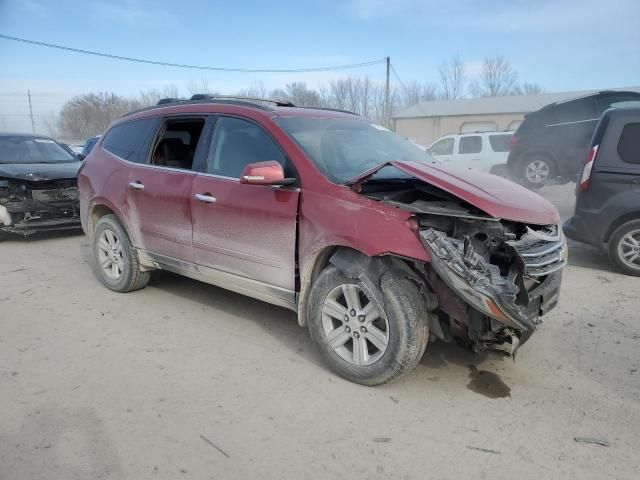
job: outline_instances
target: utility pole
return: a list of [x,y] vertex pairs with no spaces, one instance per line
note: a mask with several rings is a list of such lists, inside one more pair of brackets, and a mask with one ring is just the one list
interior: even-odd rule
[[386,74],[385,97],[384,114],[384,118],[386,125],[384,126],[389,127],[390,119],[389,103],[390,97],[389,99],[390,93],[390,58],[388,55],[386,58]]
[[31,99],[30,90],[28,90],[28,100],[30,112],[30,117],[32,129],[32,133],[35,134],[34,118],[33,115]]

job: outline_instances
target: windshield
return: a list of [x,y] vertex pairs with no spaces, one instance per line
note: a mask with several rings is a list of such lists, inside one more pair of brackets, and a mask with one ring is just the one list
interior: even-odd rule
[[22,164],[45,163],[68,163],[78,161],[76,157],[63,147],[51,139],[18,136],[10,137],[0,137],[0,164]]
[[[293,139],[328,179],[336,183],[344,183],[357,177],[362,173],[376,166],[392,160],[397,160],[427,163],[434,163],[433,158],[415,145],[383,127],[360,120],[325,118],[280,117],[275,120]],[[399,178],[409,177],[393,167],[381,169],[374,177],[378,179]]]

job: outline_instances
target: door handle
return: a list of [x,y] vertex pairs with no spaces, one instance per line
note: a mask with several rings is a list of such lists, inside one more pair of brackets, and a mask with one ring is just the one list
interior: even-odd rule
[[209,194],[202,194],[198,193],[194,195],[194,198],[199,201],[206,203],[215,203],[217,199]]
[[479,157],[472,157],[472,160],[477,161],[481,160],[481,158]]
[[141,183],[137,181],[135,182],[130,182],[127,186],[131,189],[138,190],[142,190],[144,189],[144,185]]

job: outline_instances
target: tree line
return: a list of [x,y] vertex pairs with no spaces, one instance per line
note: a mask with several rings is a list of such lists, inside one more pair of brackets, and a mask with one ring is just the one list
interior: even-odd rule
[[[499,55],[483,58],[480,74],[474,78],[470,77],[463,61],[456,55],[439,66],[437,81],[422,83],[414,81],[408,83],[396,82],[390,87],[388,106],[386,102],[385,85],[365,76],[350,76],[329,81],[321,84],[316,88],[310,88],[305,81],[288,82],[283,88],[267,89],[262,81],[233,93],[239,96],[279,99],[289,101],[298,106],[333,108],[352,111],[385,126],[391,126],[391,118],[396,112],[422,101],[447,100],[488,96],[519,95],[543,92],[542,88],[536,83],[520,82],[518,74],[507,59]],[[162,88],[142,91],[135,97],[127,97],[105,92],[84,94],[74,97],[64,104],[56,122],[50,122],[47,126],[53,135],[59,132],[66,138],[83,139],[103,132],[112,121],[129,111],[157,104],[161,98],[179,98],[183,89],[191,95],[198,93],[220,94],[205,80],[188,82],[181,90],[176,84]]]

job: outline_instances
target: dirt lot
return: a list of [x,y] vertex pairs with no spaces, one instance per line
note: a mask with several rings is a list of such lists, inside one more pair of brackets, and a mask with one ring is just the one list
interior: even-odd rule
[[[305,330],[298,327],[292,312],[161,271],[143,291],[124,295],[109,292],[94,279],[87,264],[90,253],[86,239],[79,234],[8,241],[0,245],[0,479],[23,479],[262,478],[437,478],[522,479],[559,478],[637,478],[640,461],[640,280],[613,273],[602,256],[587,247],[571,246],[571,265],[566,269],[561,303],[529,343],[521,349],[515,362],[492,356],[474,356],[453,345],[431,344],[418,369],[403,379],[379,388],[366,388],[343,381],[325,369]],[[571,212],[570,187],[555,187],[542,192],[561,207],[564,218]],[[604,441],[607,446],[574,440],[582,437]]]

